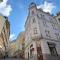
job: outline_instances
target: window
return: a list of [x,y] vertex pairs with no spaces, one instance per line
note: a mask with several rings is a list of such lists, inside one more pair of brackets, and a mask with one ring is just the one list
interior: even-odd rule
[[55,33],[56,38],[59,39],[59,33]]
[[51,22],[53,19],[50,15],[49,18]]
[[30,48],[33,47],[33,43],[32,45],[31,43]]
[[58,19],[60,23],[60,18],[58,18]]
[[34,28],[34,34],[37,34],[37,28]]
[[55,28],[55,24],[52,24],[53,29],[55,29],[54,26]]
[[50,37],[50,31],[46,30],[45,30],[47,38],[48,37]]
[[52,24],[53,29],[56,30],[58,29],[56,25],[54,24]]
[[47,27],[48,27],[48,26],[46,22],[47,21],[43,21],[43,25]]
[[44,21],[45,19],[45,15],[42,15],[41,13],[41,17]]
[[39,18],[40,20],[41,17],[42,16],[37,14],[37,18]]
[[48,46],[52,56],[58,56],[55,46],[55,43],[47,42],[48,44]]
[[41,14],[37,14],[37,16],[40,20],[40,18],[45,20],[45,15]]
[[32,14],[34,14],[34,10],[33,9]]
[[36,22],[34,17],[33,22],[34,24]]

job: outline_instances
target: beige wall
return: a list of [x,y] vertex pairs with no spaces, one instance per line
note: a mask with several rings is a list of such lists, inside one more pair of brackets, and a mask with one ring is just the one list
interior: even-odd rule
[[17,41],[18,47],[21,51],[23,46],[22,45],[24,44],[25,38],[25,34],[24,33],[26,32],[23,32],[19,33],[19,34],[17,38]]
[[[10,57],[14,56],[15,52],[18,54],[18,50],[23,51],[24,53],[24,49],[22,48],[24,48],[24,44],[25,38],[24,32],[21,32],[18,36],[16,40],[11,42],[10,45]],[[16,56],[17,58],[17,55]]]
[[[9,25],[9,22],[8,19],[5,18],[4,16],[0,15],[0,37],[1,39],[0,39],[0,42],[2,47],[2,50],[3,52],[2,53],[3,55],[5,55],[5,52],[9,52],[7,51],[8,50],[8,46],[9,46],[8,40],[9,41],[10,25]],[[7,26],[8,26],[8,29],[7,29]],[[7,31],[8,30],[8,31]]]
[[12,42],[10,44],[10,51],[8,52],[10,52],[9,56],[12,57],[14,56],[14,54],[17,50],[17,48],[16,41]]

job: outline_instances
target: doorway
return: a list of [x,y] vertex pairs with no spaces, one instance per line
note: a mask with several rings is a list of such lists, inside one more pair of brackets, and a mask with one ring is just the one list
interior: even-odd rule
[[39,60],[43,60],[43,56],[42,52],[41,47],[37,47],[37,59]]

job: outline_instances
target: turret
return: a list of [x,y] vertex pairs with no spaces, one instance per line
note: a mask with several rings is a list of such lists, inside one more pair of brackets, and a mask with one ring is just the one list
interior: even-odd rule
[[29,6],[29,12],[30,14],[34,14],[35,13],[37,8],[35,3],[32,2]]

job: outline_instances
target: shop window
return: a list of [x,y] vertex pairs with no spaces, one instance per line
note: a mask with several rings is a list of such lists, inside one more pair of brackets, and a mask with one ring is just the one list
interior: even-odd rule
[[58,56],[55,46],[55,43],[47,42],[48,44],[49,49],[52,56]]

